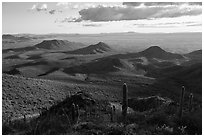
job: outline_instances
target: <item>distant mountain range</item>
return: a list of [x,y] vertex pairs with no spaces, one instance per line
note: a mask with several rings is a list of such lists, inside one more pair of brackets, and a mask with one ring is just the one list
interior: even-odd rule
[[23,37],[18,37],[8,34],[4,35],[2,35],[2,39],[5,40],[5,39],[9,40],[13,40],[22,41],[30,40],[30,38],[26,37],[21,36]]
[[85,47],[85,45],[81,43],[76,42],[72,42],[65,40],[59,40],[55,39],[53,40],[44,40],[40,43],[37,44],[33,46],[24,47],[20,48],[7,49],[3,50],[3,53],[11,51],[18,52],[22,52],[36,50],[42,49],[43,50],[74,50],[80,48]]
[[148,59],[154,59],[169,60],[180,59],[184,58],[183,55],[175,53],[168,52],[164,50],[157,46],[153,46],[151,47],[150,47],[144,50],[144,51],[132,53],[121,54],[117,54],[112,56],[113,57],[124,59],[138,58],[143,57],[147,58]]
[[[160,77],[160,73],[162,75],[166,75],[166,72],[170,72],[173,71],[175,72],[181,68],[183,67],[181,66],[177,66],[176,63],[177,61],[181,60],[181,64],[183,63],[185,59],[184,55],[182,55],[174,53],[167,52],[159,47],[157,46],[152,46],[145,50],[140,52],[136,53],[118,54],[106,57],[101,58],[88,63],[77,66],[69,67],[71,68],[67,68],[63,71],[66,73],[101,73],[114,72],[118,71],[122,68],[127,69],[129,69],[128,65],[135,68],[135,70],[145,71],[147,76]],[[92,52],[84,52],[89,50],[83,50],[85,49],[90,49],[90,46],[93,50],[93,45],[86,47],[75,51],[74,50],[75,54],[79,53],[88,54],[95,54]],[[188,54],[191,54],[189,55],[196,54],[194,55],[200,54],[201,51],[196,51]],[[103,47],[103,46],[100,45],[106,45],[100,43],[95,45],[98,49],[98,47]],[[112,50],[110,49],[105,46],[107,50],[106,51]],[[142,63],[146,60],[147,63],[145,64]],[[74,51],[69,51],[72,53]],[[125,61],[127,63],[124,63],[124,59]],[[76,51],[80,51],[81,52],[76,52]]]
[[[168,52],[157,46],[153,46],[148,48],[143,51],[134,53],[118,54],[111,55],[81,63],[76,63],[78,66],[74,65],[67,67],[56,65],[52,66],[53,70],[57,70],[62,69],[66,73],[97,73],[95,74],[101,73],[105,73],[121,71],[129,72],[133,73],[142,72],[142,75],[153,77],[159,77],[168,73],[174,72],[178,70],[184,66],[189,66],[197,63],[201,63],[202,59],[202,50],[195,51],[187,54],[182,55],[180,54]],[[100,42],[99,43],[87,46],[81,43],[66,41],[68,40],[60,40],[55,39],[51,40],[45,40],[33,46],[25,47],[21,48],[9,49],[3,50],[3,53],[8,51],[21,52],[37,50],[51,50],[56,51],[56,53],[76,54],[85,55],[102,54],[114,51],[113,49],[109,47],[106,43]],[[33,60],[41,58],[40,63],[38,62],[27,63],[19,65],[13,66],[13,69],[19,68],[27,66],[46,65],[45,60],[39,55],[30,55],[28,59],[32,59]],[[18,59],[21,58],[17,55],[6,56],[5,59]],[[62,59],[65,60],[69,60],[70,57]],[[16,69],[15,71],[11,71],[11,73],[17,73]],[[11,36],[3,36],[6,37],[13,37]]]

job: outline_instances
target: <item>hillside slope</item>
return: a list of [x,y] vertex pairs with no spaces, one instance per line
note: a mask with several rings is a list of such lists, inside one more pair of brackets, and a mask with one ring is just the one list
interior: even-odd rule
[[106,44],[102,42],[100,42],[94,45],[90,45],[90,46],[79,49],[72,51],[71,51],[67,53],[74,54],[80,54],[84,55],[91,54],[103,53],[108,52],[113,50]]
[[35,45],[34,47],[42,49],[57,50],[64,49],[68,50],[72,50],[80,48],[85,46],[84,44],[75,42],[71,42],[66,40],[59,40],[55,39],[53,40],[45,40],[40,43]]
[[141,52],[139,52],[139,56],[143,56],[149,58],[155,58],[162,59],[166,60],[179,59],[183,58],[182,55],[177,54],[173,53],[167,52],[159,47],[157,46],[153,46],[151,47],[150,47],[147,49]]
[[48,108],[54,104],[54,103],[64,99],[68,96],[77,92],[82,91],[87,92],[93,95],[93,97],[99,98],[103,100],[104,99],[111,99],[113,96],[110,94],[114,94],[117,96],[115,91],[119,90],[116,88],[99,85],[81,84],[75,84],[66,82],[66,83],[56,81],[40,79],[28,78],[18,76],[8,75],[3,73],[2,78],[2,116],[4,121],[8,118],[14,118],[21,117],[24,115],[39,113],[43,108]]
[[68,67],[70,68],[65,68],[64,71],[66,73],[75,73],[92,74],[100,74],[112,72],[118,71],[120,68],[124,68],[125,67],[123,61],[119,59],[115,58],[100,58],[102,59],[98,59],[93,61],[89,63],[86,63],[78,66]]

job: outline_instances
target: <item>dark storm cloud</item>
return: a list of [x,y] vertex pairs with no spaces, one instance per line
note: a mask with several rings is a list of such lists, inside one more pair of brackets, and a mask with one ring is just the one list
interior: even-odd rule
[[146,6],[161,6],[176,5],[186,4],[191,5],[202,5],[202,2],[124,2],[123,5],[130,6],[141,6],[139,5],[144,4]]
[[131,20],[150,19],[153,18],[170,18],[184,16],[188,15],[190,16],[202,14],[202,8],[198,7],[192,7],[194,6],[189,7],[171,6],[166,7],[164,6],[159,6],[139,7],[130,6],[116,7],[111,7],[97,6],[99,7],[90,8],[79,11],[80,17],[67,20],[67,22],[72,22],[91,21],[95,22],[108,21],[112,21]]

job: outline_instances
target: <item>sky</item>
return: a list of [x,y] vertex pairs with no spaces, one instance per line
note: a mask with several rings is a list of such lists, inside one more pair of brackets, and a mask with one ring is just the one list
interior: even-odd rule
[[3,34],[8,34],[25,33],[36,34],[59,33],[75,33],[84,34],[107,33],[127,32],[150,33],[163,33],[186,32],[202,32],[202,2],[122,2],[105,2],[101,3],[95,2],[84,2],[82,3],[76,2],[77,3],[69,2],[4,2],[2,4],[2,28]]

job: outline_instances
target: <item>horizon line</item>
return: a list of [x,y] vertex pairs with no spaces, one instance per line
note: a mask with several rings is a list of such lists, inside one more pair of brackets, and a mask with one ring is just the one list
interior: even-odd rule
[[168,34],[183,33],[202,33],[202,31],[199,31],[195,32],[197,31],[193,32],[195,31],[191,32],[133,32],[129,31],[131,32],[118,32],[102,33],[2,33],[2,35],[10,35],[8,34],[13,35],[23,35],[21,34],[28,35],[48,35],[59,34],[74,35],[89,35],[104,34],[115,34],[124,33],[128,33],[132,34],[130,33],[143,34]]

